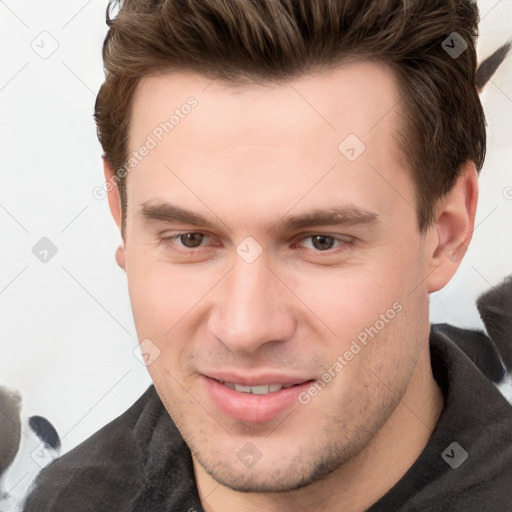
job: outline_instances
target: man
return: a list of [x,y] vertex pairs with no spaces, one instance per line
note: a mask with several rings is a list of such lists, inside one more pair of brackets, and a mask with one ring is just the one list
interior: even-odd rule
[[125,270],[141,349],[154,384],[128,411],[42,472],[24,510],[223,511],[428,511],[509,511],[512,506],[512,407],[449,335],[429,325],[429,294],[443,288],[454,275],[471,240],[478,197],[478,177],[485,155],[485,119],[475,86],[477,9],[470,1],[206,0],[199,2],[125,0],[110,26],[103,53],[107,73],[95,109],[111,212],[124,240],[116,259]]

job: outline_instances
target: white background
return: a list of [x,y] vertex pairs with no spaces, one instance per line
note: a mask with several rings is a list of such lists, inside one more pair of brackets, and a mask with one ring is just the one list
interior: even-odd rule
[[[0,382],[23,392],[23,415],[41,414],[51,420],[62,437],[64,453],[128,408],[151,383],[146,369],[132,353],[138,344],[132,318],[124,273],[115,265],[114,252],[121,238],[111,218],[106,199],[96,200],[91,191],[102,184],[101,148],[97,140],[92,113],[96,93],[103,79],[101,47],[106,32],[104,0],[74,1],[54,0],[45,2],[0,0],[0,31],[2,54],[0,80],[0,162],[1,166],[0,207]],[[459,270],[449,286],[431,297],[431,322],[447,321],[461,327],[482,327],[474,302],[477,296],[512,272],[512,200],[505,197],[504,190],[512,185],[511,147],[512,91],[512,58],[505,62],[481,95],[488,121],[488,156],[480,180],[480,199],[473,241]],[[512,0],[488,0],[480,2],[482,21],[478,52],[482,60],[512,36]],[[59,250],[48,263],[41,263],[31,249],[42,237],[48,237]],[[58,45],[53,54],[44,59],[33,50],[48,52]]]

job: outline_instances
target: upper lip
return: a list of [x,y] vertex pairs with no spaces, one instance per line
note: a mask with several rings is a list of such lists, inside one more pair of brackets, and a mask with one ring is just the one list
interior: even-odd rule
[[287,385],[300,384],[312,380],[311,378],[306,378],[298,376],[293,376],[281,374],[269,373],[264,373],[256,375],[241,375],[231,372],[223,372],[213,371],[203,374],[207,377],[222,382],[228,382],[246,386],[255,386],[269,384]]

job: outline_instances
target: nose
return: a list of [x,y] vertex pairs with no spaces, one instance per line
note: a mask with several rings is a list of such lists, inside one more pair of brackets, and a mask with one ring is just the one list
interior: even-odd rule
[[288,339],[293,335],[296,325],[294,318],[293,295],[274,272],[267,265],[267,261],[262,255],[255,262],[247,263],[236,255],[232,270],[228,273],[219,290],[219,296],[211,313],[208,324],[211,334],[220,341],[232,352],[245,353],[256,352],[262,345],[282,342]]

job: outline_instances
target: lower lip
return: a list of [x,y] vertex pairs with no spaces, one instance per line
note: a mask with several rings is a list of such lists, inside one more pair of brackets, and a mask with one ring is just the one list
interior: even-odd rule
[[224,414],[235,419],[247,422],[252,422],[259,423],[267,421],[297,404],[299,395],[310,387],[313,381],[308,381],[300,385],[261,395],[249,393],[239,392],[228,387],[216,380],[206,377],[201,377],[205,384],[209,395],[218,409]]

